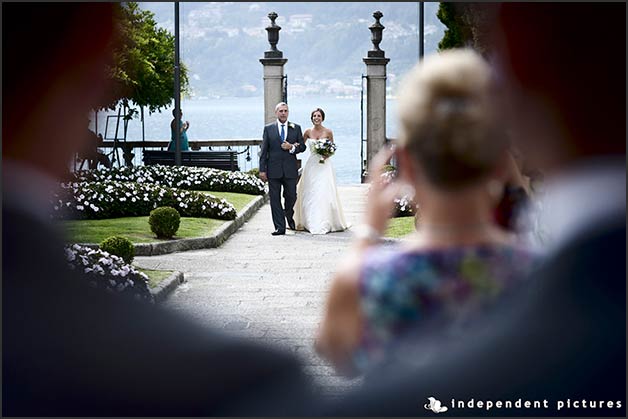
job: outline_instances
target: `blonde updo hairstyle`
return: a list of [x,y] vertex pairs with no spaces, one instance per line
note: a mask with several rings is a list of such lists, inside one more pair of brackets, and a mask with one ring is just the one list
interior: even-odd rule
[[489,175],[497,165],[506,148],[506,139],[492,101],[492,79],[490,67],[480,55],[469,49],[455,49],[428,56],[414,67],[403,81],[399,98],[400,132],[399,145],[407,150],[409,157],[417,163],[422,173],[432,185],[445,189],[456,189],[480,181]]

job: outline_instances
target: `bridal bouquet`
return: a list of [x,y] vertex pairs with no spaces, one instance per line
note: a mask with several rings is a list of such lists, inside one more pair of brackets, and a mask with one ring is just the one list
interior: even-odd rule
[[337,147],[335,143],[329,139],[321,139],[314,142],[312,149],[313,152],[322,157],[319,161],[320,165],[325,163],[325,158],[332,156],[335,152]]

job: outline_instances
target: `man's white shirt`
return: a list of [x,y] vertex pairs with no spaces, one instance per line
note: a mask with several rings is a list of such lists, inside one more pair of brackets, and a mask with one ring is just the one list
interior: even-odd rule
[[[288,123],[287,119],[285,123],[283,123],[284,127],[284,140],[287,140],[288,134],[288,127],[289,121]],[[281,126],[282,124],[277,118],[276,122],[279,136],[281,137]],[[292,154],[294,154],[296,150],[296,146],[293,144],[291,149],[289,152]]]

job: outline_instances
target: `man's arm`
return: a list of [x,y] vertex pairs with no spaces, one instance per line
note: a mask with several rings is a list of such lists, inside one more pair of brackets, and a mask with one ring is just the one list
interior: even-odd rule
[[267,173],[268,159],[268,140],[267,127],[264,127],[263,134],[263,140],[261,146],[259,160],[259,168],[260,174],[259,172],[260,177],[263,181],[267,181],[266,171]]
[[297,154],[305,151],[306,147],[300,125],[296,125],[297,135],[297,143],[295,143],[295,147],[294,154]]

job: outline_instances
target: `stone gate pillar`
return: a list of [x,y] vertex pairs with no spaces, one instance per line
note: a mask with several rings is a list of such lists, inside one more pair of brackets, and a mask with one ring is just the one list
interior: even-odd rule
[[264,92],[264,124],[268,124],[276,119],[274,110],[277,103],[281,102],[283,98],[283,87],[284,65],[288,60],[284,58],[282,51],[278,50],[276,46],[279,39],[279,30],[282,28],[274,23],[278,16],[274,11],[267,15],[271,21],[271,25],[265,28],[268,33],[268,39],[271,47],[270,50],[264,52],[264,58],[259,59],[263,66]]
[[383,15],[379,10],[372,14],[376,21],[369,28],[371,32],[371,39],[374,47],[368,51],[367,56],[363,60],[367,68],[367,95],[366,130],[367,140],[366,167],[367,172],[372,158],[386,143],[386,66],[390,59],[385,57],[385,52],[379,48],[384,27],[379,20]]

